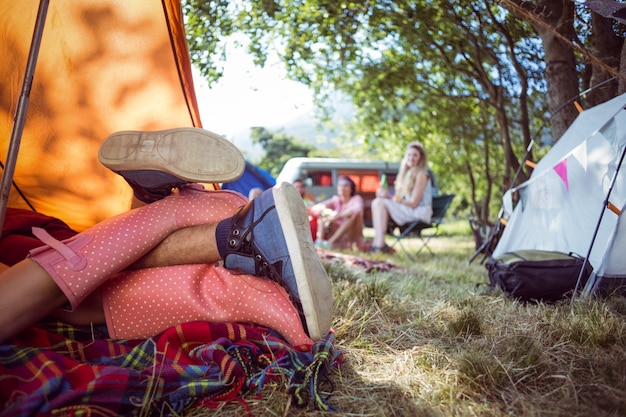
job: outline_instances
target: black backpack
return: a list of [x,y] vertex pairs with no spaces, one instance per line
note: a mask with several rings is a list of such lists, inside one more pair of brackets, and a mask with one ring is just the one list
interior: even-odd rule
[[584,263],[586,265],[578,290],[582,289],[593,271],[592,267],[584,258],[572,253],[568,254],[560,252],[535,250],[521,250],[513,252],[509,252],[497,257],[489,259],[486,264],[490,282],[490,287],[500,287],[505,294],[511,298],[518,299],[525,302],[535,302],[539,301],[554,302],[571,295],[575,286]]

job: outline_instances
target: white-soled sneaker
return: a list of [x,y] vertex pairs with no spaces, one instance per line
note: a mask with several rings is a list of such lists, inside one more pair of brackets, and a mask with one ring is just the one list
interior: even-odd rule
[[190,127],[185,127],[156,131],[122,131],[116,132],[107,137],[100,147],[98,157],[103,165],[122,176],[133,189],[137,198],[145,202],[153,202],[170,194],[173,188],[178,188],[190,183],[214,183],[231,182],[241,177],[245,168],[245,161],[240,151],[231,143],[221,136],[205,129]]
[[333,318],[333,298],[330,280],[313,244],[307,212],[300,195],[291,184],[283,183],[267,190],[245,205],[232,217],[228,239],[228,252],[223,256],[225,268],[238,269],[248,274],[270,278],[280,283],[287,291],[294,305],[300,312],[302,321],[306,331],[313,340],[318,340],[326,336],[330,330]]

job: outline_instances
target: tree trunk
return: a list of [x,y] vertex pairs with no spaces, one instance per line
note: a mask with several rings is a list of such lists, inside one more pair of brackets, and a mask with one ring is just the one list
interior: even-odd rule
[[[626,42],[624,42],[621,49],[620,60],[620,68],[626,68]],[[618,92],[616,93],[621,94],[622,94],[626,92],[626,81],[623,76],[619,80]]]
[[[623,43],[623,39],[617,36],[613,29],[613,20],[592,12],[592,33],[590,37],[590,51],[591,55],[602,62],[607,68],[604,68],[596,63],[588,63],[587,66],[591,71],[589,79],[589,85],[583,87],[588,88],[593,88],[585,98],[585,108],[589,108],[607,101],[616,96],[618,84],[618,79],[602,84],[602,83],[612,78],[613,74],[607,69],[612,69],[614,73],[619,69],[620,53]],[[594,86],[600,86],[595,89]]]
[[579,90],[574,51],[571,45],[559,37],[559,35],[571,42],[575,36],[573,24],[575,7],[571,0],[541,0],[538,5],[534,8],[533,12],[538,19],[546,24],[538,22],[532,22],[542,40],[545,56],[547,84],[551,117],[552,135],[554,139],[558,140],[571,124],[578,114],[574,104],[569,104],[570,100],[578,96]]

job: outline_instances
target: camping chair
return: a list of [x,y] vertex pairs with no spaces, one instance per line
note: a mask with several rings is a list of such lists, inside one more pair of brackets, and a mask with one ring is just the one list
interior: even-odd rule
[[[391,246],[393,248],[398,242],[406,255],[411,259],[416,256],[425,248],[434,256],[434,253],[428,245],[429,241],[438,235],[439,226],[442,222],[449,207],[455,195],[453,194],[433,196],[432,202],[433,212],[431,222],[416,221],[403,225],[399,226],[390,221],[389,230],[389,234],[396,239]],[[418,237],[421,241],[421,246],[412,255],[403,244],[403,240],[409,237]],[[421,233],[429,228],[434,230],[426,235]]]
[[[491,229],[489,236],[482,241],[478,246],[476,251],[469,261],[470,264],[477,258],[479,254],[483,254],[480,261],[480,264],[483,264],[493,253],[502,235],[504,228],[506,225],[506,220],[500,216],[498,221]],[[471,220],[470,225],[473,231],[476,226],[473,225]]]

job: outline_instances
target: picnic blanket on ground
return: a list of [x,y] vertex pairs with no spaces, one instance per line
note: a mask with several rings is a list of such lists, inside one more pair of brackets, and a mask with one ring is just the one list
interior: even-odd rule
[[256,326],[230,323],[222,324],[203,322],[186,323],[169,329],[150,339],[122,341],[109,339],[105,327],[77,327],[58,322],[40,324],[0,346],[0,416],[97,415],[103,416],[140,415],[179,415],[185,408],[200,406],[215,407],[222,402],[238,399],[245,405],[244,392],[260,390],[268,381],[280,381],[292,396],[292,403],[301,406],[312,405],[327,412],[333,409],[319,391],[329,369],[342,361],[342,353],[334,349],[334,336],[332,332],[325,338],[315,343],[311,351],[304,351],[291,346],[271,330]]
[[379,261],[356,255],[348,254],[317,248],[318,255],[323,262],[331,264],[335,263],[361,270],[367,273],[372,272],[388,272],[394,270],[404,270],[388,261]]

